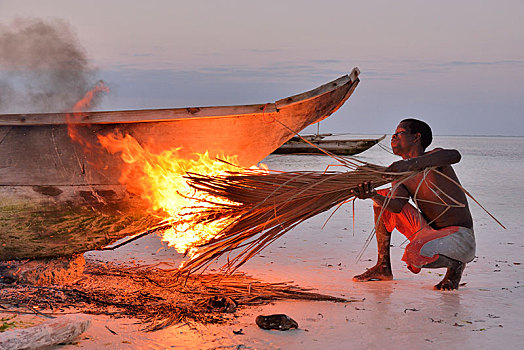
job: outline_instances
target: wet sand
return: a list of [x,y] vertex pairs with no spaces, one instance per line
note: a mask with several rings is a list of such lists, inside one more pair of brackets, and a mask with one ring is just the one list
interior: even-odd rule
[[[374,245],[367,250],[361,262],[356,263],[355,258],[367,232],[357,232],[360,225],[356,225],[355,237],[351,231],[351,224],[344,215],[337,215],[329,224],[329,228],[321,231],[317,228],[323,224],[321,218],[315,218],[289,234],[246,265],[242,270],[266,281],[293,281],[300,286],[316,288],[320,292],[338,296],[362,298],[361,302],[344,303],[288,301],[242,310],[232,324],[190,327],[186,325],[149,333],[140,332],[132,320],[114,320],[103,317],[94,317],[92,326],[73,348],[195,348],[208,349],[215,348],[298,349],[330,348],[335,349],[400,347],[413,349],[443,347],[471,349],[498,348],[517,349],[524,340],[521,328],[523,318],[520,312],[524,306],[524,292],[522,276],[521,254],[523,246],[515,236],[504,234],[506,239],[496,242],[479,242],[479,257],[466,268],[462,281],[465,285],[457,291],[435,291],[431,287],[440,281],[445,269],[423,270],[418,276],[409,272],[400,260],[402,249],[398,247],[403,241],[399,233],[393,240],[392,257],[395,280],[386,282],[354,283],[350,278],[374,263]],[[164,249],[151,256],[145,252],[159,249],[162,243],[155,237],[149,237],[115,254],[90,253],[88,258],[107,259],[129,259],[141,263],[180,259],[171,249]],[[258,329],[254,321],[258,314],[285,313],[298,322],[300,329],[283,332]],[[119,334],[110,334],[105,325]],[[232,333],[241,329],[244,334],[238,335]]]

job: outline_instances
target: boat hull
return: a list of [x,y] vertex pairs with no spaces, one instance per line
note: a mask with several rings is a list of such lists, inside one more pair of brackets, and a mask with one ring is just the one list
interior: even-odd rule
[[301,140],[292,140],[285,143],[273,152],[275,154],[324,154],[323,150],[333,154],[348,156],[358,154],[370,148],[378,143],[385,138],[385,135],[377,139],[366,139],[344,140],[308,140],[311,144]]
[[[239,166],[253,166],[305,127],[329,116],[347,100],[358,84],[358,70],[354,70],[350,76],[345,76],[311,91],[272,103],[246,106],[214,107],[112,112],[88,112],[74,115],[73,121],[65,114],[0,115],[0,240],[0,260],[64,256],[104,247],[121,238],[138,233],[157,223],[161,219],[149,210],[149,203],[127,191],[119,182],[124,164],[119,155],[84,146],[98,144],[98,136],[116,133],[128,134],[155,153],[177,148],[180,158],[189,159],[206,152],[212,157],[237,156]],[[71,139],[67,131],[71,124],[82,137],[83,145]]]

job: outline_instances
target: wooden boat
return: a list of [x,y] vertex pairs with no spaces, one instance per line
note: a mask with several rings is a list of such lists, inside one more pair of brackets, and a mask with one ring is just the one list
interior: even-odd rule
[[[119,156],[106,152],[91,153],[68,136],[68,113],[48,113],[44,114],[0,114],[0,242],[0,260],[64,256],[100,248],[126,236],[136,234],[156,223],[160,219],[148,214],[147,203],[127,191],[119,182],[123,163]],[[273,103],[237,106],[93,112],[83,112],[70,122],[77,128],[84,131],[83,136],[88,144],[97,144],[97,135],[105,135],[118,131],[132,136],[142,145],[154,139],[154,152],[180,147],[180,157],[193,158],[194,154],[208,152],[212,157],[237,155],[239,164],[246,167],[256,164],[302,129],[331,115],[350,97],[359,82],[359,71],[356,67],[351,73],[308,92],[282,99]]]
[[[333,154],[346,156],[358,154],[370,148],[384,139],[386,134],[379,138],[371,139],[351,139],[347,140],[341,139],[324,139],[332,134],[317,134],[315,135],[306,135],[301,137],[295,136],[274,151],[273,154],[324,154],[318,147]],[[312,143],[310,144],[302,139],[305,139]]]

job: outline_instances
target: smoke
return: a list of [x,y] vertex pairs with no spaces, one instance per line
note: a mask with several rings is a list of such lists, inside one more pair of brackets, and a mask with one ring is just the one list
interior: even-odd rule
[[95,70],[89,66],[87,54],[69,24],[61,20],[19,19],[7,26],[0,25],[0,113],[58,112],[71,110],[75,103],[84,96],[86,92],[96,84]]

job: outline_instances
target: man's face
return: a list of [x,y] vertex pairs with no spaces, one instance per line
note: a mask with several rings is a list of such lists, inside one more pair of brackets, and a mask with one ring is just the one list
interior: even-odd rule
[[401,156],[407,155],[414,145],[415,138],[416,134],[415,135],[411,134],[408,126],[404,123],[400,123],[397,127],[395,132],[392,136],[391,141],[391,146],[394,154]]

